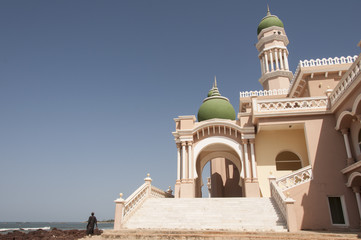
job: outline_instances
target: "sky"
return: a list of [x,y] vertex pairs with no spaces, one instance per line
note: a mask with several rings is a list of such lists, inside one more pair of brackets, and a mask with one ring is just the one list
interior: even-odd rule
[[173,190],[176,178],[177,150],[172,133],[175,129],[174,118],[184,115],[195,115],[212,85],[215,74],[220,93],[229,98],[237,112],[239,105],[239,91],[263,89],[258,81],[261,71],[256,48],[258,24],[265,15],[268,3],[272,14],[276,15],[283,21],[286,33],[290,42],[288,46],[290,68],[294,73],[299,60],[357,55],[361,52],[356,44],[361,40],[360,21],[361,0],[342,1],[311,0],[295,1],[184,0],[180,1],[158,0],[125,0],[119,1],[101,0],[1,0],[0,5],[0,221],[84,221],[93,210],[99,221],[114,218],[115,201],[121,191],[126,198],[142,184],[147,173],[151,175],[153,185],[165,190],[171,185]]

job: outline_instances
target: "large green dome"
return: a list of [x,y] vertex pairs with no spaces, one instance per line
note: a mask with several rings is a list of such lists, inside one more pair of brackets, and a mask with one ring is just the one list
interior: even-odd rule
[[267,15],[262,19],[258,26],[257,31],[257,35],[264,29],[269,27],[276,26],[284,28],[283,22],[276,16],[271,14],[268,8],[268,10]]
[[211,90],[210,91],[207,98],[203,101],[203,103],[200,107],[198,113],[198,120],[199,122],[215,118],[226,119],[235,120],[236,116],[235,111],[228,99],[220,95],[216,84],[216,80],[215,79],[215,84]]

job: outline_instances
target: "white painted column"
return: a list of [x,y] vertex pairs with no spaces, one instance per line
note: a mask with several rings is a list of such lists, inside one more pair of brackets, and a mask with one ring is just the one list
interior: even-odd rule
[[182,147],[182,179],[186,179],[186,152],[185,145],[186,147],[186,142],[183,142],[181,143]]
[[266,73],[266,69],[265,60],[264,54],[262,57],[263,67],[263,74]]
[[264,52],[265,59],[266,73],[270,72],[269,71],[269,67],[268,60],[267,52]]
[[193,165],[192,150],[192,142],[187,142],[188,146],[188,178],[194,179],[193,178]]
[[276,70],[279,70],[278,53],[278,49],[274,49],[275,59],[276,66]]
[[263,62],[261,58],[260,59],[261,73],[262,76],[264,73],[263,66]]
[[282,49],[279,50],[280,65],[281,70],[283,70],[284,69],[282,55]]
[[245,178],[250,178],[249,160],[248,157],[248,141],[247,139],[243,139],[244,152],[245,160],[245,176],[246,174]]
[[361,201],[360,192],[360,188],[361,187],[357,186],[352,188],[355,194],[357,202],[359,215],[359,216],[361,220]]
[[271,71],[274,71],[273,55],[273,51],[271,49],[269,53],[270,53],[270,59],[271,67]]
[[349,141],[348,136],[348,129],[341,129],[341,131],[343,135],[346,149],[348,159],[351,159],[352,157],[352,155]]
[[288,60],[286,52],[288,50],[285,50],[283,51],[284,59],[285,70],[289,70]]
[[180,149],[180,145],[181,144],[177,143],[177,180],[180,180],[181,172],[181,156]]
[[254,145],[255,141],[254,139],[250,139],[251,153],[251,158],[252,170],[252,174],[253,178],[257,178],[257,171],[256,167],[255,156]]

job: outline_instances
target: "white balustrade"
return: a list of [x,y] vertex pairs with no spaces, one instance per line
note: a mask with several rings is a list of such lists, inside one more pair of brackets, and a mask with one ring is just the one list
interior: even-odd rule
[[240,92],[240,98],[250,97],[257,96],[271,96],[280,95],[284,95],[288,94],[288,89],[272,89],[274,90],[270,90],[248,91]]
[[291,89],[293,85],[299,74],[300,68],[301,67],[308,67],[321,66],[330,65],[341,64],[352,63],[357,60],[357,56],[356,55],[352,57],[350,56],[344,57],[326,58],[328,59],[324,58],[320,59],[318,58],[314,60],[314,59],[300,61],[297,67],[294,75],[293,78],[290,83],[290,89]]
[[130,217],[132,213],[142,205],[147,198],[171,198],[175,197],[171,194],[162,190],[151,185],[146,182],[142,185],[132,194],[125,200],[125,202],[123,214],[123,221],[125,221]]
[[[360,73],[361,67],[361,56],[356,62],[356,60],[356,56],[350,59],[354,60],[355,62],[352,68],[343,76],[338,84],[334,89],[330,96],[331,104],[332,106],[336,101],[344,92],[351,84],[356,78]],[[345,61],[347,61],[348,57]]]
[[297,186],[304,183],[308,182],[312,180],[312,169],[310,165],[306,167],[293,172],[290,174],[286,176],[279,178],[275,181],[278,187],[283,191],[284,191]]
[[287,221],[287,214],[286,205],[285,200],[286,202],[286,197],[283,193],[281,189],[279,189],[279,188],[274,180],[270,182],[271,193],[271,197],[274,199],[282,214],[285,220]]
[[256,100],[256,105],[254,111],[261,113],[277,112],[281,112],[288,111],[286,112],[305,110],[309,111],[310,110],[328,110],[328,99],[325,95],[325,97],[319,97],[297,98],[274,99],[266,100]]

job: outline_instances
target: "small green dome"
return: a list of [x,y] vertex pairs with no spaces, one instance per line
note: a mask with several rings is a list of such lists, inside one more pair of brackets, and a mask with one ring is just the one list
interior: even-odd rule
[[258,26],[257,31],[257,35],[264,29],[269,27],[276,26],[284,28],[283,22],[276,16],[275,15],[271,15],[269,9],[268,10],[267,15],[262,19]]
[[226,119],[235,120],[236,116],[235,111],[233,107],[227,98],[220,95],[220,94],[217,87],[216,81],[215,79],[215,83],[212,89],[209,91],[208,96],[203,102],[199,109],[197,118],[199,122],[215,118]]

